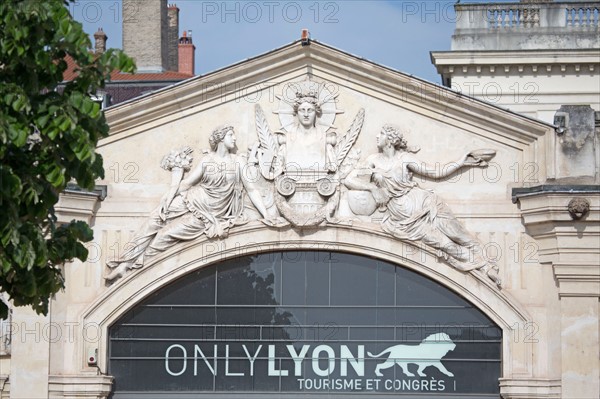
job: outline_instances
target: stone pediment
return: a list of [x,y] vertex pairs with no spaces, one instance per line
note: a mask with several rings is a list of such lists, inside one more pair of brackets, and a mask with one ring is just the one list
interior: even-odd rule
[[152,125],[163,125],[175,120],[229,103],[240,105],[258,102],[274,102],[278,85],[310,76],[337,85],[341,91],[345,90],[399,107],[452,126],[471,131],[475,134],[522,149],[545,134],[549,125],[462,94],[447,88],[372,62],[313,40],[309,46],[302,46],[299,40],[288,45],[210,73],[192,78],[174,85],[125,102],[107,110],[106,117],[111,126],[110,137],[102,141],[101,146],[147,130]]
[[441,261],[462,272],[482,272],[500,286],[497,261],[485,256],[486,243],[495,243],[493,220],[503,216],[513,221],[519,217],[510,199],[510,187],[534,184],[545,179],[545,171],[538,167],[540,159],[546,165],[543,141],[553,127],[315,42],[305,47],[297,42],[260,56],[123,103],[106,111],[112,134],[98,145],[107,169],[108,197],[97,214],[127,225],[127,230],[142,226],[123,246],[126,234],[119,233],[119,254],[103,260],[110,269],[105,278],[110,283],[143,266],[147,260],[184,242],[202,239],[219,240],[241,225],[258,220],[268,229],[290,229],[300,235],[307,230],[364,223],[401,241],[432,247]]

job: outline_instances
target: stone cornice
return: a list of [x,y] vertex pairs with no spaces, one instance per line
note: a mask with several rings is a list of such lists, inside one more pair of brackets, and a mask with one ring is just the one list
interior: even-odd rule
[[[513,189],[513,197],[518,203],[521,210],[523,221],[528,233],[535,239],[539,246],[539,263],[552,265],[555,278],[559,285],[559,293],[561,297],[567,296],[600,297],[600,267],[598,263],[600,256],[600,194],[600,186],[539,186],[526,189]],[[569,203],[574,199],[585,199],[589,204],[589,211],[579,219],[574,218],[569,211]]]
[[547,184],[538,186],[531,187],[513,188],[512,193],[512,199],[513,203],[517,203],[518,200],[525,197],[534,196],[542,194],[548,194],[552,193],[557,194],[579,194],[600,195],[600,185],[559,185]]
[[56,398],[72,397],[102,399],[108,397],[112,389],[113,377],[106,375],[50,375],[48,378],[49,398]]
[[107,186],[97,186],[93,192],[83,190],[77,186],[73,185],[69,185],[66,190],[60,194],[59,201],[55,207],[56,215],[60,223],[67,223],[74,219],[78,220],[82,220],[89,224],[91,224],[99,205],[99,202],[105,199],[107,192]]
[[499,380],[502,397],[506,399],[526,399],[549,398],[561,399],[561,380],[557,379],[523,378],[524,379],[508,378],[500,378]]
[[525,147],[545,135],[552,126],[545,123],[490,104],[443,87],[385,67],[314,41],[308,46],[302,46],[297,42],[245,61],[126,102],[106,110],[106,116],[111,128],[111,135],[99,143],[99,147],[144,131],[151,122],[159,125],[218,105],[236,98],[236,94],[245,89],[244,94],[254,94],[249,88],[264,89],[290,79],[299,79],[307,75],[326,78],[334,84],[345,85],[352,84],[367,88],[373,96],[432,117],[438,115],[448,123],[479,129],[484,125],[489,137],[495,136],[497,140],[521,148]]
[[467,73],[470,69],[477,73],[488,73],[495,74],[520,72],[545,74],[556,72],[564,73],[568,67],[577,72],[587,73],[594,72],[598,73],[600,66],[600,49],[583,49],[581,50],[522,50],[500,51],[434,51],[430,52],[431,61],[436,67],[439,74],[452,74],[458,71]]

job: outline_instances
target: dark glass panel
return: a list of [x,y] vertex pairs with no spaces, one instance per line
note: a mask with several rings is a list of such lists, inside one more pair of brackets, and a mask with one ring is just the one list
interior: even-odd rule
[[306,305],[323,305],[325,306],[329,305],[330,287],[330,269],[329,264],[320,262],[318,263],[306,262],[305,266],[306,270],[306,285],[305,289],[306,293]]
[[[151,296],[126,314],[109,330],[110,340],[109,372],[117,378],[116,391],[198,392],[209,390],[228,392],[300,392],[302,380],[312,385],[310,392],[367,392],[360,385],[375,377],[378,370],[388,379],[401,385],[390,390],[382,386],[369,391],[430,394],[434,392],[460,394],[497,394],[501,367],[501,330],[469,303],[444,287],[412,271],[370,258],[340,253],[291,251],[240,257],[191,273]],[[354,357],[363,349],[364,376],[358,376],[348,362],[347,376],[342,376],[342,347]],[[300,377],[295,375],[296,365],[286,345],[293,345],[295,352],[308,348],[299,364]],[[441,353],[433,364],[421,364],[422,353]],[[328,368],[331,353],[334,371],[328,376],[318,375]],[[420,364],[425,377],[407,375],[418,373]],[[432,342],[432,337],[444,337],[441,342]],[[276,358],[269,359],[270,350]],[[402,361],[393,363],[398,355]],[[215,367],[216,377],[210,368]]]
[[336,254],[336,259],[338,262],[331,264],[331,306],[340,305],[377,305],[377,278],[378,276],[375,262],[365,262],[363,258],[358,258],[355,256],[347,254]]

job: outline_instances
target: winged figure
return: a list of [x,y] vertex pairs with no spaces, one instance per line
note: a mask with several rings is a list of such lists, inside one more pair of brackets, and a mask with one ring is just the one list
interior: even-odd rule
[[[362,128],[365,114],[364,109],[360,109],[344,135],[339,136],[333,124],[336,115],[343,112],[336,107],[337,95],[333,93],[324,85],[315,88],[316,83],[308,81],[287,86],[282,96],[277,96],[280,101],[279,109],[274,112],[279,115],[281,127],[272,132],[260,104],[255,106],[256,127],[259,143],[252,150],[251,157],[259,166],[262,175],[266,180],[275,181],[276,193],[275,201],[280,212],[293,226],[302,227],[318,225],[324,221],[334,222],[332,217],[339,201],[339,183],[350,171],[359,159],[359,151],[353,148]],[[316,211],[300,212],[292,207],[287,201],[296,191],[297,186],[318,193],[325,204],[321,204]],[[320,199],[315,197],[315,205]]]

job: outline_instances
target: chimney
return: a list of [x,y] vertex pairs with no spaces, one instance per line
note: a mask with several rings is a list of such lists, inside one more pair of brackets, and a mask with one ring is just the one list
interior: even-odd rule
[[179,40],[178,50],[179,52],[179,63],[178,72],[187,74],[194,75],[195,66],[194,59],[195,51],[195,47],[192,42],[191,30],[183,32],[183,36]]
[[310,34],[308,29],[302,29],[301,34],[301,40],[302,46],[310,45]]
[[97,32],[94,34],[95,44],[95,53],[98,54],[104,53],[106,51],[106,47],[107,35],[104,33],[102,28],[99,28]]
[[135,60],[138,72],[164,72],[168,65],[168,35],[167,0],[123,0],[122,5],[123,33],[123,51]]
[[179,8],[174,4],[169,4],[168,7],[168,45],[167,43],[168,51],[168,60],[167,69],[171,71],[177,71],[179,64],[178,50],[179,28]]

